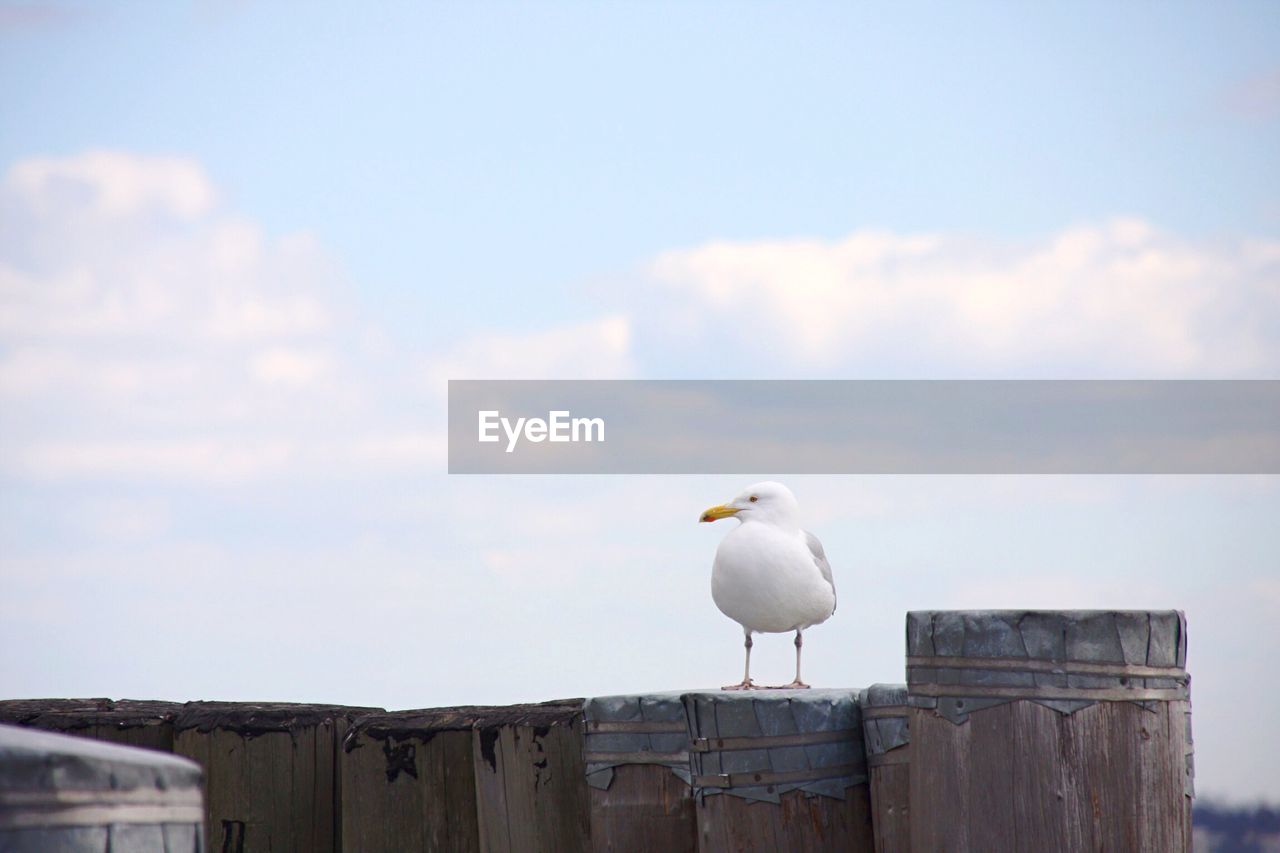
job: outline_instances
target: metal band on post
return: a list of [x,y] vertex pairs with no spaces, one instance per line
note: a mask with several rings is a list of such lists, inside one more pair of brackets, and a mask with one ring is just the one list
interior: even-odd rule
[[810,782],[854,775],[863,771],[860,764],[847,764],[820,768],[794,771],[769,771],[713,774],[695,776],[695,784],[700,787],[727,788],[749,787]]

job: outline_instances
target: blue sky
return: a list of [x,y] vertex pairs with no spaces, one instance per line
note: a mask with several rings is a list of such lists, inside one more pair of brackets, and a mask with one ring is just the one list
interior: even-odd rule
[[[273,232],[312,229],[361,283],[368,306],[393,322],[412,312],[405,334],[434,335],[532,317],[547,320],[586,310],[577,284],[627,268],[662,250],[707,241],[800,235],[834,238],[864,227],[1032,235],[1120,214],[1147,216],[1163,228],[1200,235],[1273,233],[1277,225],[1276,44],[1280,13],[1272,4],[1185,4],[1160,10],[1110,4],[1038,4],[1034,11],[1001,4],[902,4],[888,10],[845,4],[462,6],[403,4],[355,9],[320,4],[101,5],[9,31],[0,68],[7,103],[0,159],[102,148],[196,155],[227,197]],[[421,317],[439,296],[462,290],[436,323]],[[1270,95],[1251,99],[1240,91],[1269,76]]]
[[[446,378],[764,377],[1278,378],[1280,354],[1280,12],[1274,4],[895,4],[324,5],[236,3],[84,5],[0,2],[0,582],[0,694],[333,701],[398,707],[521,700],[724,683],[738,671],[738,631],[711,606],[706,580],[719,529],[691,521],[752,478],[450,478],[442,472]],[[901,679],[901,613],[924,607],[1184,607],[1189,611],[1201,790],[1239,798],[1280,797],[1272,762],[1280,736],[1240,730],[1238,708],[1275,704],[1268,650],[1280,637],[1280,486],[1274,478],[831,478],[789,478],[835,565],[842,610],[805,643],[814,682],[857,684]],[[756,643],[761,675],[785,674],[788,642]]]

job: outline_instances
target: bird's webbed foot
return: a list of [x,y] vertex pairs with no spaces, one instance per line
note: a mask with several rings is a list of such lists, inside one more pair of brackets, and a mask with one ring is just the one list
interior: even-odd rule
[[751,678],[747,678],[738,684],[723,686],[721,689],[725,691],[736,691],[756,689],[760,689]]
[[788,684],[775,686],[770,686],[765,689],[810,689],[811,685],[798,680],[796,680]]

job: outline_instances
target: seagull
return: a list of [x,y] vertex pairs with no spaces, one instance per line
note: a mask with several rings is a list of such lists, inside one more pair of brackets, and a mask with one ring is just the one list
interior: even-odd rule
[[708,508],[699,518],[702,523],[733,517],[742,523],[723,538],[715,555],[711,583],[713,599],[721,612],[744,627],[746,659],[743,682],[723,687],[725,691],[757,688],[749,675],[753,633],[782,633],[795,631],[796,665],[795,680],[784,688],[806,688],[800,670],[803,629],[826,621],[836,609],[836,595],[831,568],[818,537],[800,528],[798,503],[790,490],[779,482],[761,482],[750,487],[729,503]]

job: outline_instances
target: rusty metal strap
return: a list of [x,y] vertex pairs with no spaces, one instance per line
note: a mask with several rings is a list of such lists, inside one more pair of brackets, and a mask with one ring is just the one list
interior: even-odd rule
[[855,733],[854,730],[831,730],[796,734],[765,736],[754,736],[719,738],[696,738],[692,740],[690,747],[692,751],[703,753],[708,752],[779,748],[843,742],[849,741]]
[[694,786],[708,788],[737,788],[796,783],[804,783],[827,779],[846,777],[861,777],[865,768],[860,764],[846,764],[827,767],[790,771],[767,771],[713,774],[694,776]]
[[863,719],[895,718],[899,718],[907,716],[912,707],[908,705],[887,705],[865,708],[862,709],[862,715]]
[[983,698],[1107,701],[1173,701],[1187,699],[1188,693],[1186,686],[1168,689],[1115,687],[1101,688],[1067,688],[1040,686],[1002,686],[935,684],[912,684],[909,689],[912,695],[933,697]]
[[687,764],[689,757],[689,753],[684,751],[675,752],[635,751],[637,752],[586,752],[583,757],[586,764],[603,764],[612,765],[635,764],[656,764],[660,765],[681,764]]
[[867,767],[893,766],[898,765],[905,765],[910,763],[910,754],[909,745],[902,745],[884,753],[867,755]]
[[908,656],[907,661],[908,669],[975,669],[980,670],[1129,677],[1155,677],[1187,680],[1187,672],[1179,667],[1160,667],[1124,664],[1071,661],[1049,661],[1036,659],[1005,657],[920,656]]
[[688,730],[684,721],[606,721],[586,720],[585,725],[585,733],[590,734],[684,734]]

